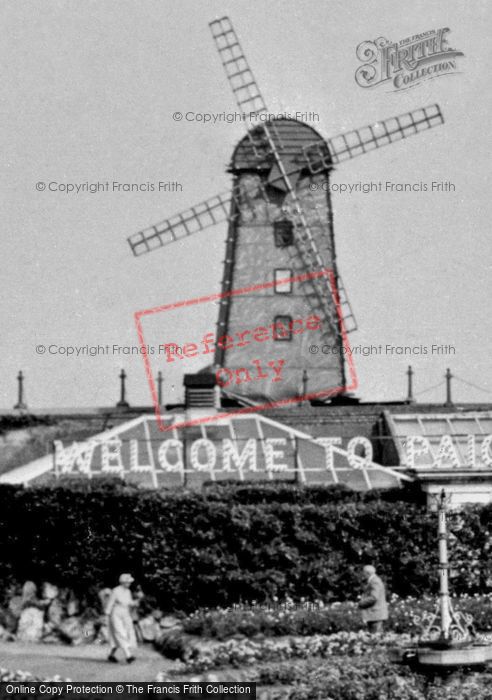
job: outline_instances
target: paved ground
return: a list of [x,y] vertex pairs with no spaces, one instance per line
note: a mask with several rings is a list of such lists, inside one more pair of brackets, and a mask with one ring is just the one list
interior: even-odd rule
[[154,681],[159,671],[167,670],[172,667],[172,663],[150,647],[139,647],[136,661],[131,666],[122,661],[118,664],[113,664],[106,661],[107,647],[97,645],[86,645],[73,647],[55,644],[30,644],[14,642],[0,642],[0,667],[5,667],[10,670],[18,670],[27,671],[39,677],[51,677],[56,675],[76,681]]

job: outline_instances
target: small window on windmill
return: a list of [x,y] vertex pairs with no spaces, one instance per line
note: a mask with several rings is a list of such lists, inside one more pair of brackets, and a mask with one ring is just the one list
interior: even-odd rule
[[293,245],[294,232],[293,229],[293,224],[291,220],[285,218],[274,221],[273,225],[274,229],[275,247],[285,247]]
[[274,271],[274,292],[277,294],[292,294],[292,269],[286,268],[276,268]]
[[276,341],[291,341],[292,337],[292,317],[289,315],[279,315],[274,318],[273,331],[273,339]]

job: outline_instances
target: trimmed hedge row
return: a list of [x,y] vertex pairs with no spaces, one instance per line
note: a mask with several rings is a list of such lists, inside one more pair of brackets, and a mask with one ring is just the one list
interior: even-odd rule
[[[81,597],[94,596],[101,586],[113,585],[120,572],[130,570],[146,592],[149,601],[165,610],[186,610],[245,601],[265,601],[287,597],[332,600],[354,599],[360,584],[359,566],[370,561],[376,564],[387,581],[389,590],[403,597],[436,590],[436,517],[419,504],[374,498],[329,501],[330,489],[324,489],[325,502],[317,489],[290,487],[291,498],[277,498],[253,498],[253,486],[247,498],[230,489],[213,495],[138,489],[117,481],[62,481],[58,487],[25,488],[0,486],[0,590],[5,592],[10,584],[28,580],[45,581],[71,588]],[[492,543],[492,505],[452,516],[454,533],[457,537],[452,549],[454,570],[453,593],[486,592],[492,588],[492,566],[487,559]]]
[[253,504],[279,502],[286,503],[322,505],[346,502],[356,503],[377,501],[394,502],[409,502],[424,505],[426,497],[417,482],[405,483],[405,487],[382,490],[375,489],[363,492],[357,492],[343,485],[328,486],[324,485],[312,485],[304,487],[277,481],[276,482],[252,483],[234,483],[206,482],[205,487],[205,495],[208,501],[226,501],[231,503],[249,505]]

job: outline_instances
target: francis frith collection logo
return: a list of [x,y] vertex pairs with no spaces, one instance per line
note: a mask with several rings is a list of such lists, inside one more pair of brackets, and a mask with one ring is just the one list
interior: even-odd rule
[[395,42],[382,37],[372,41],[365,41],[358,45],[356,51],[357,58],[363,65],[359,66],[355,73],[355,80],[360,87],[367,88],[389,83],[395,91],[407,89],[413,87],[426,80],[453,73],[458,72],[457,58],[465,55],[447,45],[448,27],[424,32]]

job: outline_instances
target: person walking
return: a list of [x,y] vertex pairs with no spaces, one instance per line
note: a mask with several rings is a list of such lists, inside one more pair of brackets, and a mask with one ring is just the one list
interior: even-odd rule
[[110,595],[106,606],[105,613],[109,617],[108,624],[108,631],[110,647],[110,652],[108,657],[108,661],[117,663],[116,653],[118,648],[122,649],[126,659],[127,663],[132,663],[135,659],[133,651],[137,646],[132,609],[138,606],[139,600],[134,599],[130,590],[130,587],[134,580],[130,574],[124,573],[119,578],[119,585],[114,588]]
[[362,611],[362,617],[370,633],[379,633],[383,631],[384,621],[388,619],[388,609],[386,599],[385,585],[379,576],[377,576],[375,567],[371,565],[365,565],[362,571],[366,583],[363,595],[359,601],[358,606]]

